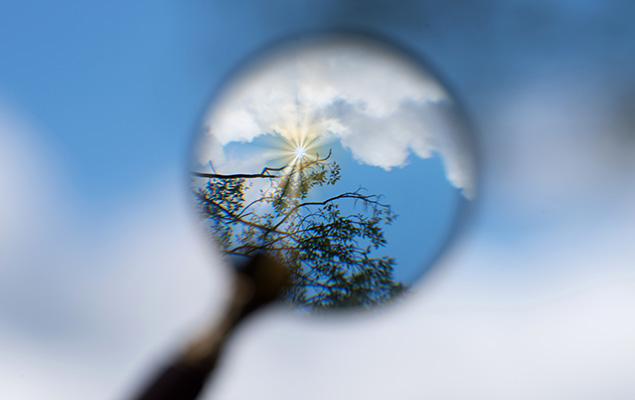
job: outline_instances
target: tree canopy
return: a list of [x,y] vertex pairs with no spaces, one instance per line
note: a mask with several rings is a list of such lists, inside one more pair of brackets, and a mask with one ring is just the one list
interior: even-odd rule
[[331,152],[325,158],[300,156],[281,168],[265,168],[258,174],[236,174],[194,173],[198,177],[207,178],[206,182],[194,190],[202,217],[206,220],[223,253],[229,257],[248,257],[260,252],[266,252],[287,265],[291,276],[290,283],[284,293],[285,298],[307,309],[354,307],[365,307],[384,302],[404,291],[407,287],[393,278],[394,258],[377,254],[386,244],[383,227],[389,224],[398,216],[392,212],[390,205],[382,203],[380,195],[363,193],[363,189],[343,192],[330,198],[316,199],[314,188],[334,186],[341,178],[341,169],[338,163],[330,160]]

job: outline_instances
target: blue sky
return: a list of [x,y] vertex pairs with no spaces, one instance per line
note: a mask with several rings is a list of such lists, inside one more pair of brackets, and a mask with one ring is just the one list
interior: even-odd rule
[[[577,399],[632,398],[635,393],[632,310],[635,306],[632,239],[635,222],[633,178],[635,71],[633,3],[629,1],[384,1],[221,1],[109,3],[89,5],[75,0],[53,3],[34,0],[0,5],[0,238],[0,349],[0,398],[47,399],[52,392],[69,399],[118,397],[129,392],[168,348],[173,349],[208,315],[217,315],[228,282],[222,268],[209,268],[216,260],[190,220],[184,177],[192,136],[210,98],[236,65],[266,43],[309,29],[347,27],[373,30],[401,41],[424,57],[458,95],[477,127],[482,158],[482,195],[470,225],[410,300],[379,316],[326,320],[300,319],[277,309],[252,321],[236,338],[229,351],[223,375],[206,397],[253,398],[257,386],[261,397],[296,398],[299,390],[309,399],[346,397],[385,398]],[[245,385],[244,376],[257,376],[261,385]],[[333,385],[314,386],[317,376]]]

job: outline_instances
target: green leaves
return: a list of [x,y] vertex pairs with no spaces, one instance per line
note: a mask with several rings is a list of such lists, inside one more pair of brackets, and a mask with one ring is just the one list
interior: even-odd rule
[[[351,307],[367,307],[384,302],[407,289],[393,278],[394,258],[377,254],[387,243],[382,229],[396,218],[389,205],[381,203],[379,195],[363,195],[360,191],[346,192],[321,201],[308,201],[312,188],[335,185],[341,178],[341,167],[335,162],[328,162],[330,154],[327,158],[301,162],[281,168],[265,168],[261,175],[214,175],[196,194],[202,215],[227,256],[249,256],[259,252],[267,252],[288,265],[291,273],[291,283],[283,294],[287,299],[307,309],[321,309]],[[265,178],[270,182],[269,188],[261,190],[255,199],[246,202],[251,186],[250,179]],[[363,212],[343,214],[340,208],[342,204],[358,205],[362,203]]]

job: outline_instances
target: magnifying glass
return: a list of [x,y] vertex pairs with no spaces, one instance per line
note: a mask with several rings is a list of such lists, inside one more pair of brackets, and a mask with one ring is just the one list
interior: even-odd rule
[[[238,277],[234,298],[224,321],[190,348],[178,366],[182,367],[164,380],[197,381],[192,393],[196,392],[215,363],[223,340],[234,325],[250,312],[278,297],[297,312],[310,314],[347,310],[373,310],[407,296],[452,241],[467,206],[476,196],[476,153],[469,123],[455,97],[423,60],[390,40],[366,33],[341,32],[306,35],[278,42],[248,59],[219,89],[206,109],[193,142],[190,167],[192,196],[203,230]],[[167,399],[165,386],[146,399]]]
[[455,99],[428,67],[397,45],[373,36],[349,32],[312,35],[279,43],[251,58],[215,96],[201,122],[192,157],[193,193],[203,224],[230,265],[238,265],[255,254],[265,253],[287,266],[291,279],[282,296],[287,303],[305,312],[376,307],[404,294],[430,267],[451,238],[464,205],[475,196],[474,170],[475,160],[472,138]]

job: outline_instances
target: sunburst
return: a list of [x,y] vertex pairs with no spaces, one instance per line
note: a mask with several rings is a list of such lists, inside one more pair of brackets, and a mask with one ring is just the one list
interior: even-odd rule
[[316,160],[320,157],[320,153],[324,153],[326,144],[323,135],[315,132],[320,132],[320,130],[311,130],[312,126],[308,124],[300,124],[292,129],[286,129],[281,132],[277,132],[276,141],[273,154],[283,163],[283,167],[280,172],[283,178],[278,183],[283,189],[284,196],[293,197],[298,197],[297,184],[301,178],[303,166]]
[[299,163],[316,160],[324,146],[324,136],[318,126],[313,126],[313,124],[303,123],[289,129],[285,129],[279,133],[277,146],[279,154],[287,166],[292,167]]
[[301,160],[302,159],[306,156],[306,150],[304,147],[300,146],[299,146],[295,148],[295,156],[296,158]]

